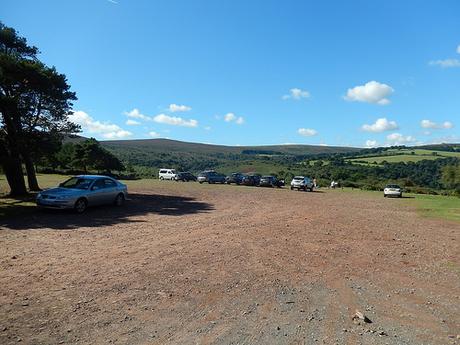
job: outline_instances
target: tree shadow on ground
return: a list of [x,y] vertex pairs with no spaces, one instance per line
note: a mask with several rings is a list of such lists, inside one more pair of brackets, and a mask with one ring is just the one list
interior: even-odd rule
[[196,199],[189,197],[133,193],[122,207],[116,207],[111,205],[94,207],[88,208],[84,214],[79,215],[70,210],[41,210],[36,208],[33,204],[27,205],[15,205],[12,203],[7,207],[16,208],[13,212],[9,212],[10,216],[0,218],[0,231],[5,229],[18,230],[52,229],[61,230],[67,230],[76,229],[82,227],[93,227],[108,226],[123,223],[127,223],[144,222],[144,220],[135,219],[131,219],[131,217],[153,214],[168,216],[178,216],[208,212],[215,209],[212,205],[204,202],[196,201]]

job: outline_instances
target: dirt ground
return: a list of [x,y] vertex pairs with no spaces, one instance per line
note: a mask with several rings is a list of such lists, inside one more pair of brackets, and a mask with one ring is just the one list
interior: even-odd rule
[[[163,182],[147,187],[131,186],[132,199],[122,208],[106,207],[91,209],[83,216],[65,212],[36,212],[31,216],[0,221],[0,344],[195,344],[460,344],[460,224],[421,217],[410,205],[407,199],[384,199],[380,194],[327,191],[311,193],[276,189]],[[373,323],[351,319],[357,309],[365,314]]]

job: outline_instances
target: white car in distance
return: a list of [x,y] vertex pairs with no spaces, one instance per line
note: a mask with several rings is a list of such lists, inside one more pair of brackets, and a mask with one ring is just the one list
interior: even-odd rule
[[292,179],[291,183],[290,187],[292,191],[294,189],[308,191],[313,191],[313,183],[311,179],[307,177],[301,176],[296,176]]
[[384,191],[384,197],[389,197],[389,196],[393,197],[397,197],[401,198],[402,196],[403,190],[399,185],[393,184],[389,184],[385,186]]
[[174,169],[160,169],[159,172],[159,179],[162,180],[174,180],[176,176],[176,170]]

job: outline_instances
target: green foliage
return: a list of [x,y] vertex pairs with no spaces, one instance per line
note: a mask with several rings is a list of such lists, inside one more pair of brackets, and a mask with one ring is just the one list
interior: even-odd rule
[[458,165],[449,165],[442,167],[441,172],[441,179],[442,183],[447,189],[451,189],[456,190],[460,195],[460,164],[456,164]]
[[[92,138],[81,143],[75,144],[73,150],[71,165],[86,172],[90,169],[95,170],[99,172],[104,171],[110,172],[114,170],[117,171],[121,171],[125,169],[125,167],[117,157],[102,147],[96,139]],[[71,152],[70,148],[66,148],[67,152]]]
[[11,193],[19,195],[26,193],[22,168],[22,164],[26,166],[29,188],[36,190],[39,189],[35,174],[34,163],[58,150],[64,134],[79,132],[79,126],[67,120],[72,108],[72,101],[76,99],[75,93],[71,92],[65,75],[58,73],[54,67],[48,67],[38,59],[38,48],[28,45],[26,39],[19,36],[16,31],[0,22],[0,162],[3,166],[11,189]]

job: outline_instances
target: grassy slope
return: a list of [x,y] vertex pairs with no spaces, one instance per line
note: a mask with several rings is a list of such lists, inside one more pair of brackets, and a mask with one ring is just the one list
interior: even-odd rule
[[[385,154],[392,153],[399,153],[392,155],[378,155],[366,157],[349,159],[349,161],[355,162],[358,164],[366,164],[360,162],[367,162],[367,164],[372,164],[375,162],[380,165],[384,161],[391,163],[404,162],[417,162],[423,160],[431,160],[440,159],[448,157],[456,157],[460,158],[460,152],[454,152],[440,151],[421,149],[401,149],[397,150],[393,149],[394,150],[388,150]],[[415,154],[411,154],[412,151]]]
[[[411,206],[415,206],[423,216],[432,217],[451,220],[460,222],[460,198],[443,196],[407,194],[413,198],[407,199],[403,199],[405,205]],[[0,218],[8,216],[25,216],[36,210],[33,196],[24,200],[18,200],[4,197],[0,198]],[[181,183],[167,181],[163,182],[151,179],[141,179],[143,180],[125,181],[129,188],[134,188],[138,190],[143,188],[148,189],[154,188],[156,184],[161,184],[176,191],[181,189]],[[38,176],[40,185],[43,189],[55,186],[67,178],[67,176],[59,175],[49,175],[39,174]],[[378,197],[383,198],[382,192],[364,191],[346,188],[342,191],[353,193],[364,193]],[[0,175],[0,195],[4,195],[8,190],[4,175]],[[196,188],[220,188],[217,186],[203,186],[196,183]],[[392,200],[388,202],[398,202],[399,199]],[[333,192],[342,192],[341,189]]]
[[102,145],[113,150],[122,149],[133,149],[137,151],[141,150],[147,152],[165,153],[176,152],[186,152],[200,154],[217,154],[221,153],[234,154],[240,154],[246,150],[265,150],[279,153],[301,155],[306,154],[329,153],[341,153],[359,151],[359,148],[326,146],[304,145],[279,145],[257,146],[229,146],[208,144],[184,142],[166,139],[146,139],[144,140],[127,140],[101,141]]

